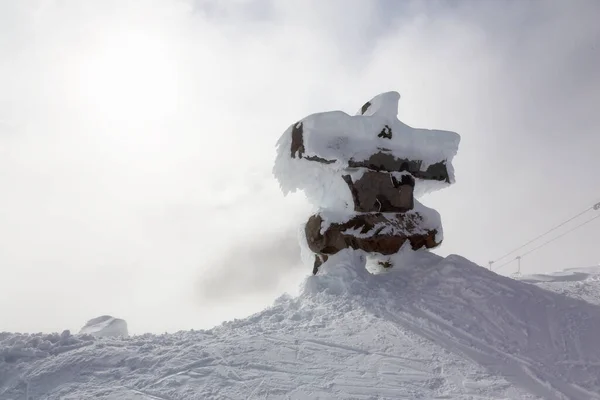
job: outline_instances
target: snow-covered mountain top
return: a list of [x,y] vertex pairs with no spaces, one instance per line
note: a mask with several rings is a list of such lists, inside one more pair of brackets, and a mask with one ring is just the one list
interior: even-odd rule
[[[600,348],[597,334],[600,330],[600,307],[522,282],[497,275],[458,256],[442,258],[432,254],[418,252],[405,265],[377,275],[354,270],[341,260],[335,268],[324,269],[324,273],[306,278],[299,297],[282,296],[272,307],[245,319],[229,322],[208,331],[184,332],[168,335],[147,335],[118,339],[72,338],[76,342],[24,356],[17,352],[0,362],[0,399],[63,399],[164,399],[279,398],[306,399],[329,398],[356,399],[466,399],[600,399]],[[0,358],[9,353],[11,343],[20,342],[21,351],[30,348],[23,336],[4,334],[0,337]]]
[[595,304],[600,305],[600,266],[590,266],[592,267],[574,268],[566,269],[562,271],[550,274],[523,275],[517,279],[525,282],[534,283],[538,286],[551,291],[586,301]]
[[600,280],[600,265],[597,266],[575,268],[571,268],[548,274],[539,274],[523,275],[517,278],[518,279],[525,282],[535,283],[552,282],[579,282],[589,280]]

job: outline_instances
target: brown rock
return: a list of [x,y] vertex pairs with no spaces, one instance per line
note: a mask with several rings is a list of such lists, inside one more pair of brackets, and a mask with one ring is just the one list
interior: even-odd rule
[[298,122],[293,126],[292,131],[292,141],[290,150],[291,152],[291,157],[294,158],[298,155],[298,158],[302,158],[305,151],[303,136],[303,126],[302,122]]
[[367,102],[362,106],[361,111],[361,115],[364,115],[371,105],[371,103],[369,102]]
[[354,210],[358,212],[405,212],[414,208],[414,199],[413,195],[414,185],[414,179],[408,175],[402,176],[401,180],[397,180],[392,174],[384,172],[367,171],[354,183],[350,175],[343,176],[343,178],[350,188],[354,202]]
[[388,255],[397,253],[407,240],[414,250],[424,247],[433,248],[440,244],[435,239],[438,230],[423,230],[422,225],[422,217],[416,212],[391,214],[377,213],[358,214],[345,223],[332,223],[322,235],[320,232],[324,219],[317,214],[310,217],[305,227],[305,231],[308,247],[314,252],[320,255],[332,255],[345,248],[359,249],[368,253],[373,252]]
[[352,168],[365,168],[376,171],[385,171],[408,172],[416,178],[427,180],[432,180],[450,182],[450,178],[445,161],[429,165],[425,170],[421,170],[422,161],[397,158],[390,154],[385,149],[381,149],[381,151],[372,155],[367,160],[356,160],[352,159],[348,161],[348,166]]
[[[375,171],[400,172],[408,172],[415,178],[426,180],[432,180],[450,182],[450,178],[445,161],[440,162],[430,165],[424,170],[421,169],[422,165],[422,161],[397,158],[391,154],[389,149],[379,148],[380,151],[371,155],[367,160],[358,160],[350,159],[347,165],[351,168],[364,168]],[[297,122],[292,129],[292,142],[290,148],[291,158],[298,158],[328,164],[335,163],[336,160],[329,160],[316,155],[306,155],[305,152],[303,122]],[[392,139],[392,132],[390,127],[386,125],[378,137]]]

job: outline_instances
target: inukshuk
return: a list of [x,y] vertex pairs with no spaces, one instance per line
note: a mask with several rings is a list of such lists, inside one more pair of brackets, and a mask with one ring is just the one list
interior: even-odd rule
[[443,239],[441,220],[437,212],[420,204],[416,199],[424,194],[448,186],[454,182],[454,172],[451,162],[458,149],[460,136],[454,132],[412,128],[397,119],[399,96],[398,92],[387,92],[379,95],[363,105],[356,115],[351,116],[341,111],[335,111],[313,114],[291,125],[277,142],[277,159],[273,171],[285,194],[301,189],[317,209],[304,226],[304,244],[314,255],[313,274],[317,273],[321,265],[331,256],[341,251],[354,251],[363,253],[385,267],[393,266],[394,256],[407,244],[413,249],[430,249],[440,245]]

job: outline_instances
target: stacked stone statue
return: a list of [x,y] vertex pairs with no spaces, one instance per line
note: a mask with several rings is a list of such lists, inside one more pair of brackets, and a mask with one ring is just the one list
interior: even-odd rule
[[398,92],[385,92],[366,102],[354,117],[339,110],[313,114],[291,125],[283,134],[277,144],[277,158],[273,171],[284,193],[303,190],[316,209],[303,228],[301,245],[309,251],[314,275],[332,256],[342,252],[356,253],[363,259],[370,259],[384,267],[394,266],[395,257],[403,248],[430,249],[439,246],[443,239],[440,215],[434,210],[423,206],[416,198],[454,183],[454,172],[451,162],[458,150],[460,136],[454,132],[412,128],[397,119],[399,96]]

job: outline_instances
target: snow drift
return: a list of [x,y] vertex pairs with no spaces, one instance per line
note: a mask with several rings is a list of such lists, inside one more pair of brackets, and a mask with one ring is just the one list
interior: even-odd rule
[[[146,335],[127,338],[76,338],[77,343],[60,345],[53,351],[44,351],[32,356],[0,360],[0,399],[23,399],[26,394],[35,399],[220,399],[224,398],[315,399],[322,398],[357,399],[473,398],[488,399],[600,399],[600,349],[598,337],[600,330],[600,306],[542,289],[535,285],[499,276],[458,256],[443,258],[427,252],[406,253],[402,266],[375,274],[351,267],[351,261],[339,254],[336,268],[325,268],[321,274],[307,278],[298,297],[283,296],[263,312],[204,331],[181,332],[168,335]],[[2,334],[0,343],[1,353],[13,343],[26,341],[22,335]],[[44,335],[29,335],[26,340],[33,340]],[[590,275],[586,281],[599,287]]]

